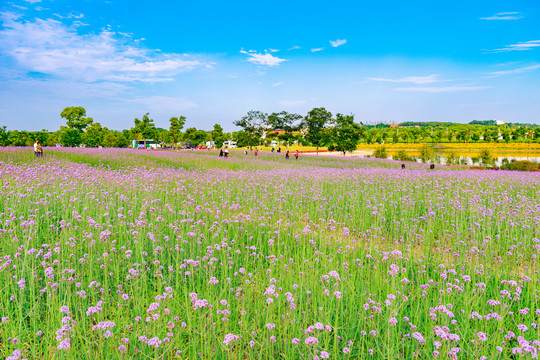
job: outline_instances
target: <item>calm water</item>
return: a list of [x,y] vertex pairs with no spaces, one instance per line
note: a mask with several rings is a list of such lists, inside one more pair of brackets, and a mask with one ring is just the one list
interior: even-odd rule
[[[495,157],[495,165],[499,167],[506,162],[525,160],[531,161],[536,163],[540,163],[540,156],[519,157],[505,156]],[[466,165],[481,165],[481,160],[477,157],[463,157],[463,156],[459,158],[459,164]],[[439,164],[446,164],[447,157],[443,155],[436,155],[434,163]],[[359,157],[368,157],[370,156],[364,155],[359,155]],[[421,160],[417,158],[416,162],[421,162]],[[389,155],[389,159],[393,159],[393,157]]]

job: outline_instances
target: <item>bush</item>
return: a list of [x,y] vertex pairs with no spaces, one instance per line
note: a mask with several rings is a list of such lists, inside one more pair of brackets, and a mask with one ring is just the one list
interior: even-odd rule
[[380,147],[375,150],[373,154],[374,157],[379,158],[385,159],[388,157],[387,152],[385,147]]
[[395,160],[406,161],[413,161],[412,157],[407,154],[404,150],[399,150],[396,156],[395,155]]
[[449,153],[448,154],[446,161],[446,164],[449,165],[454,165],[458,164],[460,157],[453,151]]
[[493,157],[491,153],[488,149],[485,149],[481,151],[479,157],[482,161],[482,165],[492,165],[494,161]]
[[426,163],[434,158],[434,153],[433,148],[427,145],[425,145],[421,148],[420,153],[420,158],[422,161],[422,162]]
[[534,163],[530,161],[524,160],[522,161],[516,161],[511,163],[507,163],[501,166],[502,171],[503,170],[524,171],[539,171],[540,169],[540,168],[539,164]]

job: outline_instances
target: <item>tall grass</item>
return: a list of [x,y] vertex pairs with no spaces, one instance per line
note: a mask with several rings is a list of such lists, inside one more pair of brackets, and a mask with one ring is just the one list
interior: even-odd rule
[[0,275],[1,285],[0,356],[13,358],[84,359],[197,359],[299,359],[481,358],[502,359],[533,356],[539,346],[537,328],[539,314],[537,254],[539,250],[540,180],[539,175],[477,171],[428,171],[421,163],[402,171],[394,161],[304,157],[297,161],[270,154],[246,155],[234,152],[228,160],[211,153],[51,149],[45,159],[34,159],[27,149],[1,150],[0,157]]

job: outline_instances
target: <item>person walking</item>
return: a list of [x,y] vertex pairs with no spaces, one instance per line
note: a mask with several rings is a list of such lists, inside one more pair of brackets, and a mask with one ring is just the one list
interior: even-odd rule
[[295,155],[295,160],[298,160],[299,154],[298,150],[296,150]]
[[288,149],[285,156],[286,160],[289,160],[289,156],[290,158],[289,154],[289,150]]

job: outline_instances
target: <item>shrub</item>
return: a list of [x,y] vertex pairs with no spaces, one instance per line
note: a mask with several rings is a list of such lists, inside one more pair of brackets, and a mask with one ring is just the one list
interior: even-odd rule
[[434,157],[434,153],[433,148],[427,145],[424,145],[420,150],[420,159],[425,163],[433,159]]
[[395,157],[396,160],[405,161],[413,161],[412,157],[407,154],[404,150],[399,150],[396,156]]
[[522,161],[517,161],[510,163],[503,164],[501,167],[502,170],[527,171],[536,171],[540,170],[540,168],[539,164],[534,163],[530,161],[524,160]]
[[379,158],[386,159],[388,156],[385,147],[380,147],[375,150],[373,154],[374,157]]
[[485,149],[481,150],[479,157],[482,161],[482,165],[492,165],[494,161],[493,157],[491,153],[488,149]]
[[446,161],[446,164],[449,165],[454,165],[458,164],[460,158],[461,157],[457,156],[456,152],[453,151],[449,153],[448,154]]

